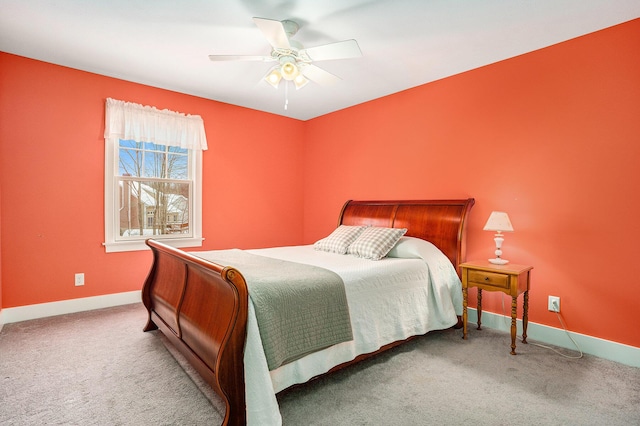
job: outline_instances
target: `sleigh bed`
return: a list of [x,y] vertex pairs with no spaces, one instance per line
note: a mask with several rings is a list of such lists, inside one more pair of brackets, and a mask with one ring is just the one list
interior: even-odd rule
[[[186,252],[153,240],[146,241],[153,253],[153,264],[142,289],[142,300],[150,315],[144,331],[159,329],[188,360],[225,403],[226,409],[223,425],[265,424],[281,424],[276,394],[284,389],[354,363],[397,345],[413,336],[459,324],[462,303],[458,265],[465,260],[465,224],[474,199],[458,200],[376,201],[348,201],[340,211],[338,228],[384,228],[407,229],[404,234],[382,260],[363,259],[353,255],[318,249],[317,245],[238,251]],[[261,280],[260,268],[265,258],[281,263],[279,268],[296,276],[296,267],[306,263],[343,280],[351,340],[347,337],[331,345],[290,357],[283,356],[275,364],[267,349],[270,341],[263,333],[262,318],[254,280]],[[408,298],[414,305],[408,313],[399,313],[393,303],[406,307]],[[366,280],[351,270],[373,271]],[[389,270],[389,279],[371,267]],[[409,278],[405,279],[402,273],[418,267]],[[333,300],[327,303],[331,309],[340,304]],[[332,329],[325,334],[333,336],[338,333]],[[436,282],[445,280],[441,287],[436,287]]]

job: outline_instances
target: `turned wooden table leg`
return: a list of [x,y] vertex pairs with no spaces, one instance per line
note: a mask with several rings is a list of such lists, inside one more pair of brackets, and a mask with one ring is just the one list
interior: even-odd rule
[[512,298],[511,321],[511,354],[516,355],[515,349],[516,347],[516,323],[517,303],[517,296]]
[[511,354],[516,356],[517,318],[517,297],[524,292],[523,311],[523,343],[527,343],[528,311],[530,280],[530,271],[533,266],[509,264],[496,265],[491,262],[479,261],[471,261],[460,264],[463,295],[463,338],[467,339],[467,319],[468,287],[477,287],[477,330],[482,330],[482,290],[500,292],[512,297],[511,322]]
[[467,322],[468,316],[467,312],[468,300],[468,289],[464,286],[462,290],[463,294],[463,312],[462,316],[463,326],[463,339],[467,339]]
[[482,330],[481,328],[481,324],[482,304],[482,289],[478,288],[477,297],[477,330]]
[[528,306],[529,292],[525,290],[523,300],[523,325],[522,342],[526,344],[529,343],[526,341],[527,337],[528,315]]

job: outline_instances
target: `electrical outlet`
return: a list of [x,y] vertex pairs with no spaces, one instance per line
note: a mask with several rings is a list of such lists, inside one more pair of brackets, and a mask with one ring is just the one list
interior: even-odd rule
[[76,273],[75,276],[75,286],[83,286],[84,284],[84,273]]
[[560,297],[554,296],[549,296],[548,299],[548,310],[552,312],[560,312]]

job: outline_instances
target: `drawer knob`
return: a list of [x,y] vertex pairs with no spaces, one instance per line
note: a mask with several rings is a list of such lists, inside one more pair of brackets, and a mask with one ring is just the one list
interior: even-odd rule
[[485,281],[489,281],[490,278],[487,276],[484,277]]

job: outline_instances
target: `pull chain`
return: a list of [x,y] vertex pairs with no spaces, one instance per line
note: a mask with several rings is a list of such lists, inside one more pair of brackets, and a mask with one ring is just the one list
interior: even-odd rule
[[287,110],[288,108],[288,83],[289,82],[285,81],[285,99],[284,110]]

